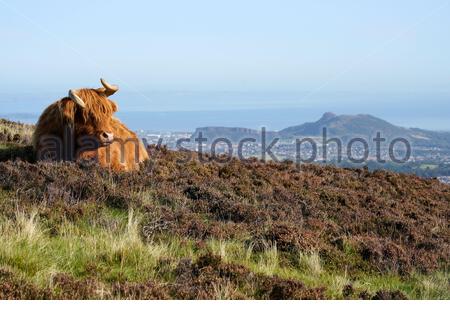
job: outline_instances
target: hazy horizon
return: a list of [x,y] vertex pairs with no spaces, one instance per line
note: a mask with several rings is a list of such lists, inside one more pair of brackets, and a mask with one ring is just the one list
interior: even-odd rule
[[[196,127],[215,126],[244,127],[258,129],[263,126],[270,130],[279,130],[290,126],[318,120],[326,112],[333,112],[337,114],[371,114],[399,126],[419,128],[438,131],[450,131],[450,107],[450,97],[443,96],[439,97],[415,96],[406,97],[392,94],[386,98],[374,95],[364,95],[354,96],[343,93],[322,95],[320,99],[307,99],[300,102],[304,95],[296,93],[268,93],[218,92],[214,93],[190,92],[167,92],[149,93],[157,107],[150,111],[138,106],[144,102],[141,98],[131,97],[126,93],[118,92],[114,98],[119,104],[118,117],[135,130],[142,129],[158,131],[193,131]],[[6,116],[10,119],[33,123],[44,108],[56,99],[57,93],[48,95],[42,94],[31,94],[18,98],[13,95],[8,98],[4,96],[0,97],[0,104],[8,107],[0,109],[0,116]]]

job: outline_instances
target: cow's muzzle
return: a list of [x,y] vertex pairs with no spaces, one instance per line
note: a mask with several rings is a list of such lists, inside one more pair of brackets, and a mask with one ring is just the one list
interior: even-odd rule
[[113,143],[114,141],[114,134],[109,132],[103,132],[100,136],[100,141],[102,145],[109,145]]

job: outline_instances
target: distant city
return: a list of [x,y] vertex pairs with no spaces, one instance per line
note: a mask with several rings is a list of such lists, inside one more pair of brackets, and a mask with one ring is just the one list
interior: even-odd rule
[[[218,155],[225,155],[237,157],[261,159],[265,150],[270,146],[265,160],[284,161],[295,161],[333,164],[343,167],[367,167],[372,170],[383,169],[406,173],[411,173],[428,178],[437,178],[445,183],[450,183],[450,133],[429,131],[418,129],[408,129],[395,126],[387,122],[369,115],[341,116],[326,112],[318,121],[288,128],[276,132],[270,131],[264,133],[266,141],[262,141],[261,135],[262,131],[245,128],[227,127],[206,127],[198,128],[194,131],[173,132],[169,131],[159,132],[144,130],[137,131],[141,138],[145,138],[148,144],[165,145],[168,149],[175,150],[185,149]],[[384,142],[377,143],[373,142],[377,131]],[[328,128],[327,137],[323,136],[323,128]],[[335,142],[335,138],[340,138],[341,147]]]
[[[261,129],[254,129],[257,122],[267,124],[270,129],[278,126],[282,130],[266,132],[266,147],[276,140],[270,150],[277,161],[296,161],[332,164],[343,167],[362,167],[367,166],[370,170],[383,169],[418,175],[427,178],[436,178],[445,183],[450,183],[450,131],[436,131],[417,129],[409,129],[394,125],[381,119],[368,115],[339,116],[326,112],[318,121],[301,124],[282,129],[281,123],[293,122],[293,120],[287,121],[290,113],[292,119],[313,118],[318,111],[293,109],[292,113],[288,110],[284,110],[277,116],[274,110],[248,111],[241,110],[226,112],[219,111],[158,113],[146,112],[119,113],[119,118],[136,130],[141,138],[145,138],[148,144],[164,145],[171,150],[178,150],[182,148],[194,151],[219,154],[230,154],[235,157],[252,158],[261,159],[264,147],[261,138]],[[398,138],[403,138],[410,143],[411,153],[408,158],[400,163],[392,161],[390,152],[401,160],[405,154],[404,145],[398,143],[390,150],[390,142]],[[37,114],[19,113],[17,114],[7,114],[2,117],[27,123],[36,123]],[[324,153],[324,140],[322,128],[328,128],[328,139],[337,138],[341,139],[343,146],[341,152],[335,143],[326,143],[326,153]],[[209,127],[200,127],[187,130],[173,130],[157,129],[169,126],[173,128],[185,128],[191,125],[211,123]],[[361,143],[356,142],[351,145],[350,152],[351,160],[346,146],[353,138],[362,138],[368,142],[368,149]],[[378,150],[373,140],[378,131],[385,140]],[[315,142],[316,153],[310,143],[304,142],[297,151],[297,139],[306,139]],[[235,127],[234,122],[240,125],[248,123],[250,127]],[[206,140],[198,144],[199,132]],[[274,160],[269,153],[265,160]],[[255,114],[253,122],[245,120],[250,118]],[[446,112],[441,120],[448,118]],[[230,126],[220,128],[217,124]],[[352,159],[363,159],[364,161],[352,161]],[[254,141],[241,141],[245,139],[254,139]],[[229,144],[219,139],[228,140]]]

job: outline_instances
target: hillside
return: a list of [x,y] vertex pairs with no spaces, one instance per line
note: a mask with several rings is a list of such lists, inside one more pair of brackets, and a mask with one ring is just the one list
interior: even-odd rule
[[13,160],[17,158],[25,160],[32,161],[34,157],[31,146],[31,139],[34,128],[33,126],[14,122],[4,119],[0,119],[0,161]]
[[19,123],[10,121],[5,119],[0,119],[0,143],[4,144],[8,144],[27,145],[31,143],[31,136],[34,129],[33,126]]
[[[367,299],[449,299],[449,248],[450,187],[433,180],[386,172],[371,172],[313,165],[302,166],[300,170],[291,163],[267,164],[254,160],[243,162],[235,160],[223,165],[213,162],[202,164],[194,157],[189,163],[180,163],[186,154],[153,147],[150,161],[137,173],[115,174],[88,163],[34,163],[17,160],[0,162],[0,298],[97,299]],[[25,142],[17,142],[14,148],[28,150]]]

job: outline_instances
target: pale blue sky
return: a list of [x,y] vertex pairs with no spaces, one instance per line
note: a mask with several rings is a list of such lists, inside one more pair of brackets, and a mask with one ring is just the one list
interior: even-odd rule
[[[11,94],[26,92],[66,92],[69,87],[96,86],[100,75],[119,85],[129,95],[159,91],[292,91],[304,93],[306,99],[332,92],[344,92],[375,95],[384,93],[405,95],[414,94],[450,96],[450,0],[426,0],[373,1],[357,0],[291,1],[237,0],[217,1],[208,0],[170,1],[42,1],[0,0],[0,92]],[[152,109],[152,97],[147,104],[144,108]]]

